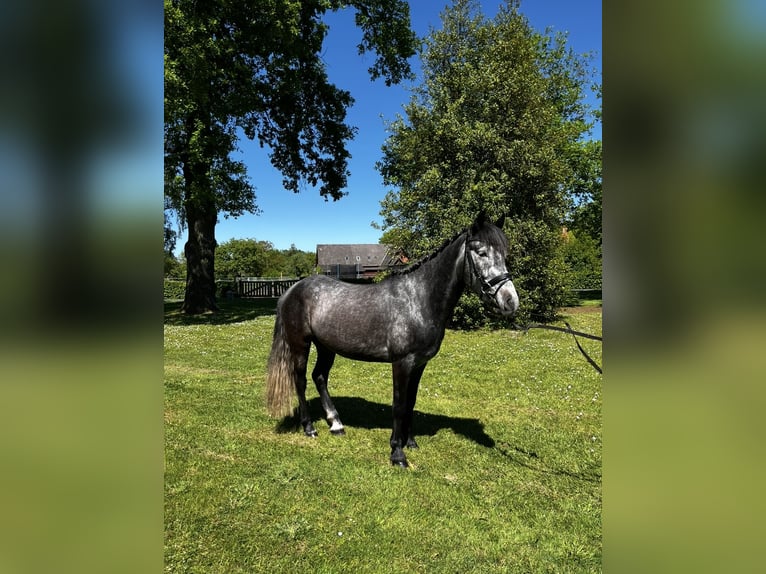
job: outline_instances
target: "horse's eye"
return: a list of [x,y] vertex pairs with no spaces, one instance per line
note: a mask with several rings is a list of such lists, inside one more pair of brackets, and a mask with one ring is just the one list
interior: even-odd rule
[[480,257],[487,257],[488,255],[487,251],[483,249],[479,250],[477,253]]

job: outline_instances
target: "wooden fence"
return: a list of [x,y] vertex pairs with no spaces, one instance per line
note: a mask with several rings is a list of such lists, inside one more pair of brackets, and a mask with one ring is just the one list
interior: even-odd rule
[[237,296],[247,298],[278,298],[288,290],[293,285],[300,280],[296,278],[290,279],[271,279],[249,278],[236,278]]

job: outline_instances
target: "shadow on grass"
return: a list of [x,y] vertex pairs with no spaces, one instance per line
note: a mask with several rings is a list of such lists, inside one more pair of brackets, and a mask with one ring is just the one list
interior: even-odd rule
[[218,302],[220,311],[195,315],[187,315],[181,311],[182,301],[164,301],[164,324],[169,325],[215,325],[235,323],[249,320],[262,316],[275,315],[277,299],[233,299]]
[[[345,426],[368,429],[392,429],[392,405],[372,402],[356,397],[333,397],[333,401]],[[425,435],[434,436],[442,429],[450,429],[455,433],[486,447],[491,448],[495,446],[495,441],[485,433],[483,424],[477,419],[453,417],[425,413],[415,410],[413,424],[416,437]],[[283,418],[277,428],[277,432],[291,432],[299,429],[299,420],[296,414]],[[309,409],[312,414],[312,419],[318,413],[323,413],[319,397],[309,400]]]
[[[485,447],[494,449],[505,458],[515,464],[540,473],[569,477],[589,482],[601,482],[600,468],[594,468],[581,472],[573,472],[566,469],[549,468],[544,461],[536,452],[523,449],[505,442],[497,442],[485,432],[484,426],[478,419],[446,416],[426,413],[415,410],[413,424],[416,438],[420,436],[435,436],[440,430],[451,429],[454,433]],[[392,429],[392,410],[391,405],[373,402],[357,397],[333,397],[333,401],[345,426],[353,428],[376,429]],[[299,432],[300,426],[297,411],[281,420],[276,429],[279,433]],[[323,412],[319,398],[315,397],[307,402],[313,421],[317,422],[317,415]]]
[[601,471],[600,467],[594,467],[588,470],[578,472],[574,472],[564,469],[547,468],[536,452],[527,450],[504,442],[499,442],[496,450],[514,463],[534,471],[550,475],[565,476],[588,482],[598,483],[601,482]]

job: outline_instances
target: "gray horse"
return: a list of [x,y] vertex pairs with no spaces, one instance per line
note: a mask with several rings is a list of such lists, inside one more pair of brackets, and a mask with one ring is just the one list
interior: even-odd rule
[[355,360],[393,363],[393,428],[390,441],[392,465],[409,466],[402,447],[417,448],[412,427],[412,419],[420,380],[427,363],[439,351],[447,323],[466,284],[480,296],[487,309],[511,317],[519,306],[518,296],[505,265],[509,244],[498,224],[490,224],[481,214],[470,228],[461,233],[429,257],[375,284],[347,284],[322,275],[311,276],[295,284],[279,299],[271,352],[268,363],[267,404],[271,416],[285,416],[291,414],[293,388],[298,394],[300,421],[307,436],[316,437],[317,433],[311,420],[305,395],[307,366],[311,342],[316,346],[317,360],[312,375],[332,434],[345,434],[344,427],[327,390],[328,376],[337,354]]

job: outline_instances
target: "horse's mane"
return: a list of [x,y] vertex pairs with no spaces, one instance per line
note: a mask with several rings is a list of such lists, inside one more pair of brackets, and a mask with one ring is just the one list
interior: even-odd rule
[[445,240],[443,244],[436,250],[413,263],[408,265],[402,269],[394,269],[391,271],[389,276],[399,276],[408,274],[418,269],[424,264],[437,256],[462,235],[468,233],[469,228],[464,228],[449,239]]
[[[393,269],[388,276],[399,276],[408,274],[415,271],[425,263],[433,259],[464,234],[470,235],[473,226],[464,228],[448,239],[436,250],[402,269]],[[494,225],[486,224],[481,224],[475,236],[471,236],[491,245],[502,246],[507,252],[508,246],[507,239],[502,230]]]

